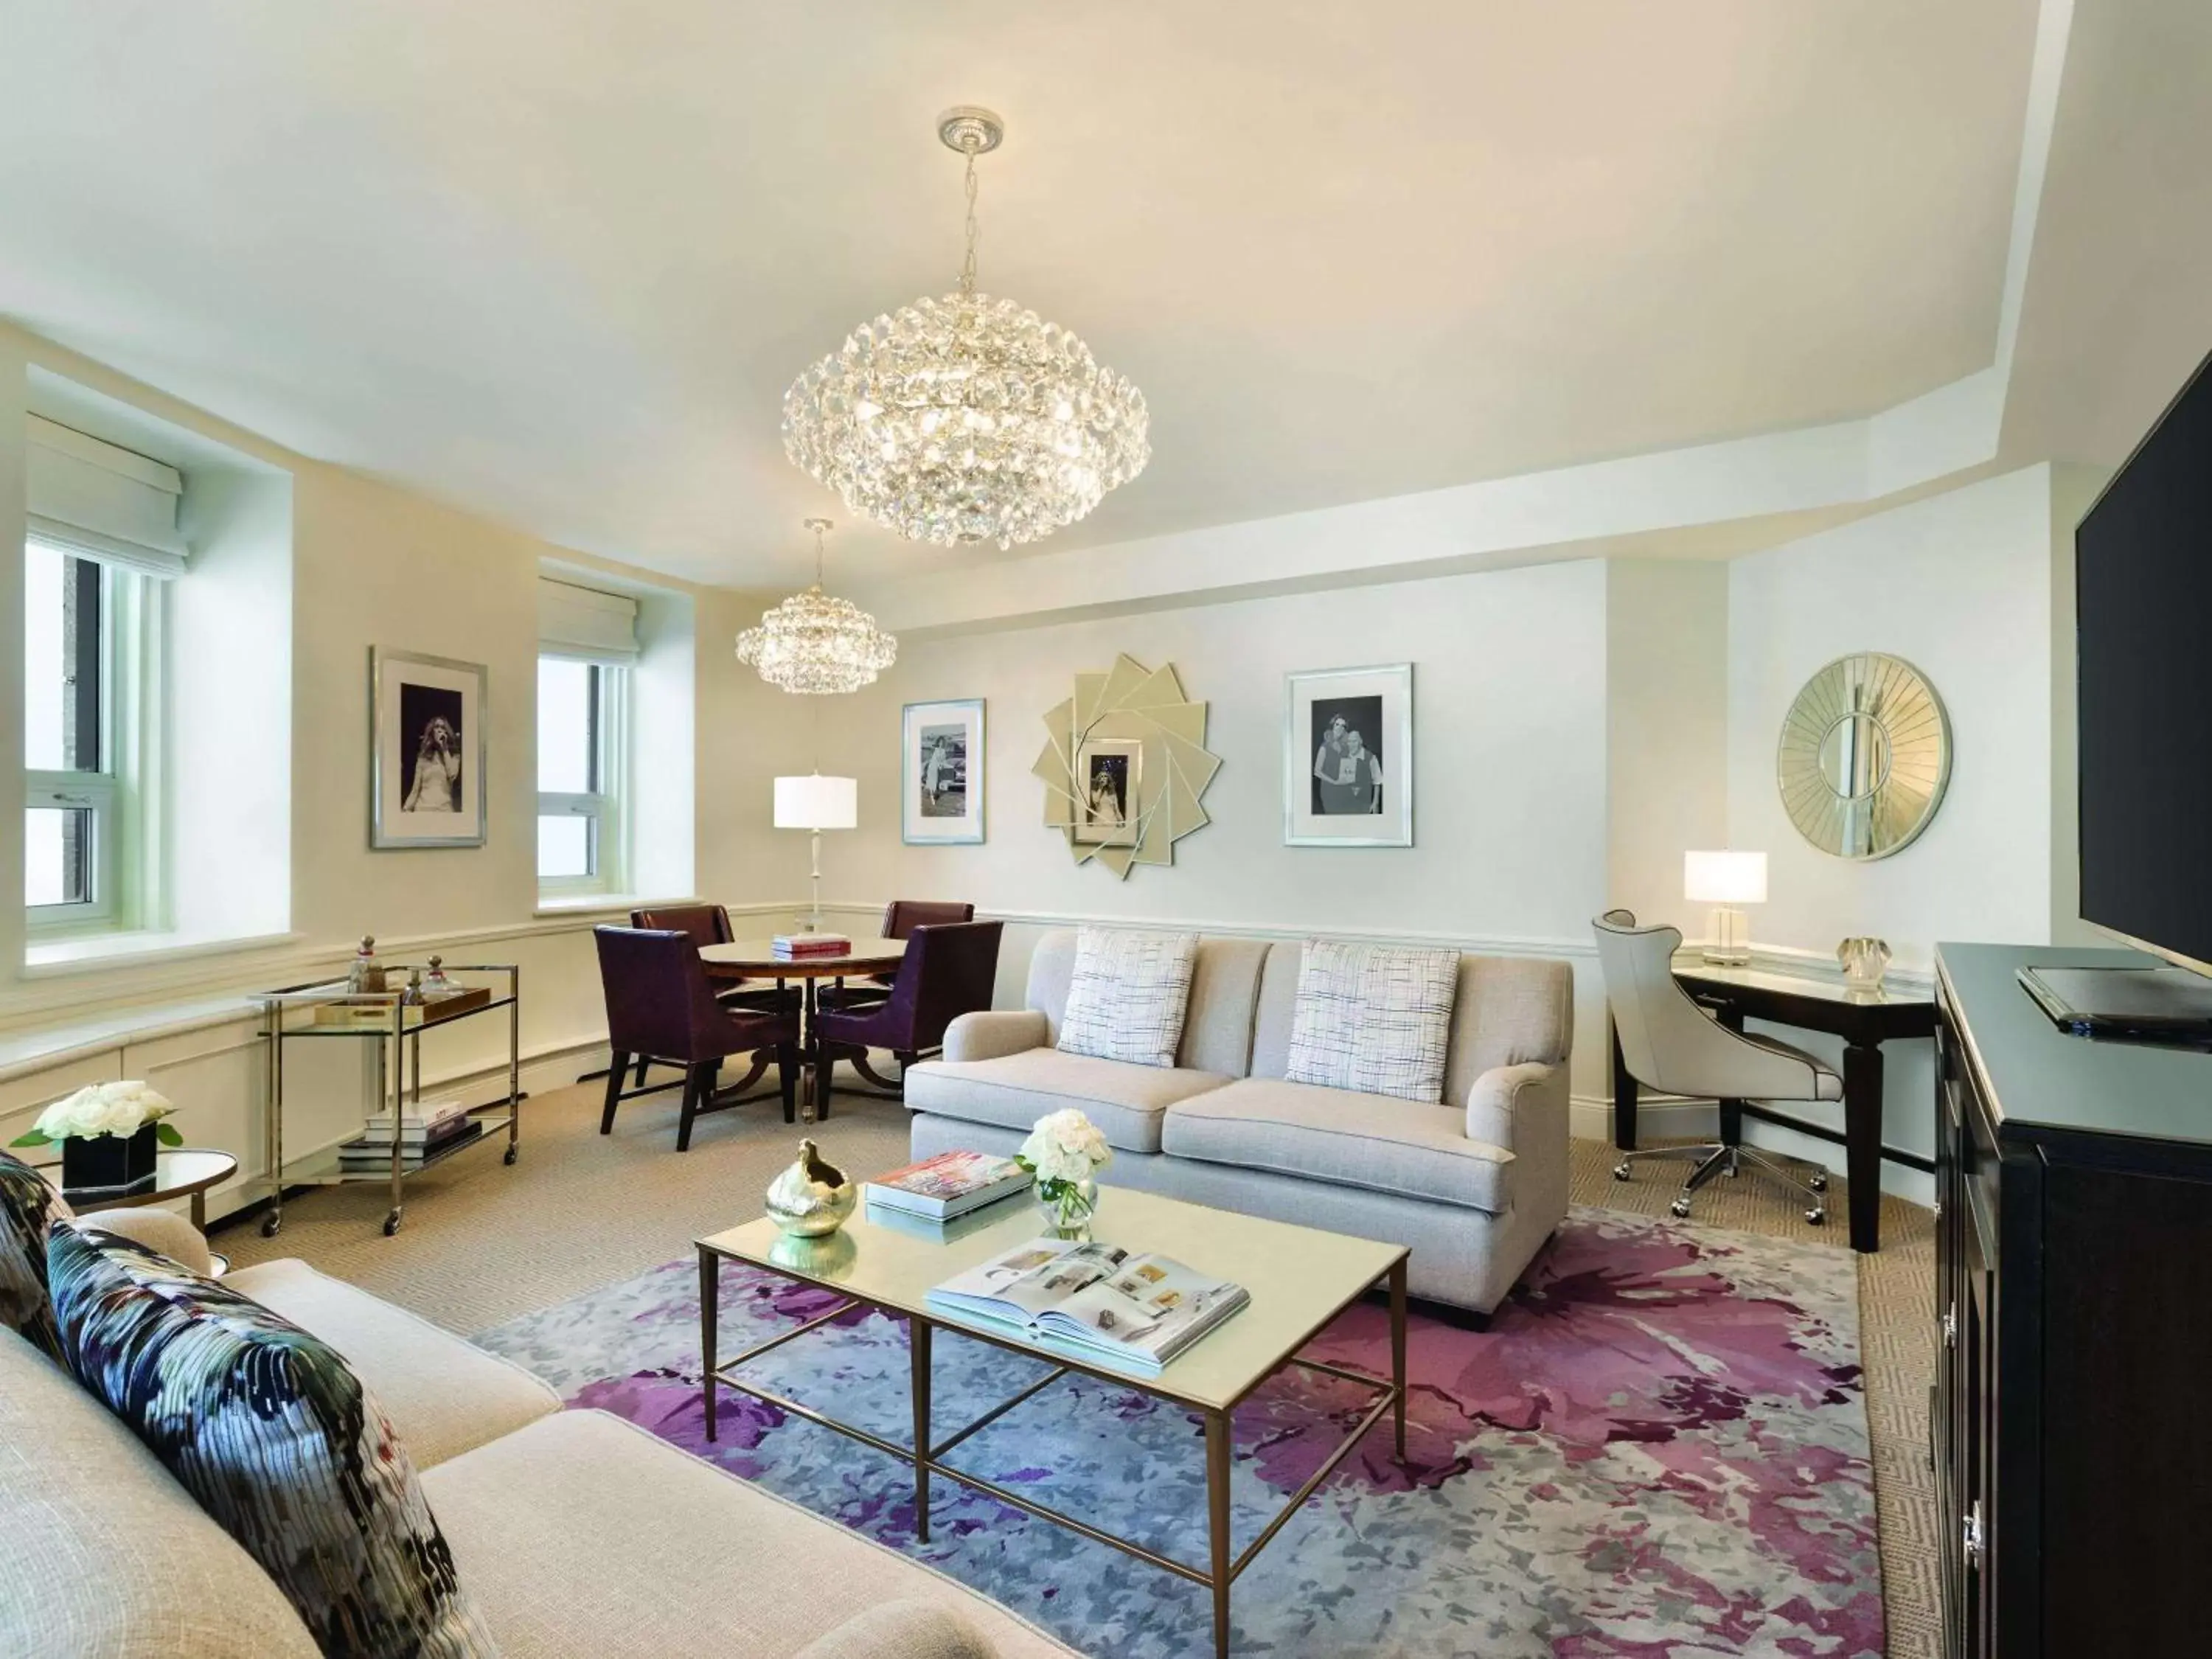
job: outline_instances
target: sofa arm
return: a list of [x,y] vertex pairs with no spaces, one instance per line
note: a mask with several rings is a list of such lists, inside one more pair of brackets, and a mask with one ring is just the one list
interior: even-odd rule
[[1045,1045],[1048,1034],[1046,1015],[1036,1011],[993,1011],[965,1013],[956,1018],[945,1030],[941,1057],[949,1063],[996,1059]]
[[808,1644],[793,1659],[991,1659],[995,1650],[965,1620],[945,1607],[921,1599],[902,1598],[866,1608]]
[[206,1276],[211,1270],[211,1256],[204,1237],[184,1216],[157,1206],[112,1208],[76,1217],[78,1226],[96,1228],[131,1240],[171,1259],[191,1272]]
[[1480,1075],[1470,1090],[1466,1113],[1466,1132],[1468,1138],[1518,1153],[1528,1150],[1540,1138],[1555,1138],[1563,1143],[1568,1133],[1569,1107],[1567,1072],[1565,1065],[1535,1062],[1495,1067]]

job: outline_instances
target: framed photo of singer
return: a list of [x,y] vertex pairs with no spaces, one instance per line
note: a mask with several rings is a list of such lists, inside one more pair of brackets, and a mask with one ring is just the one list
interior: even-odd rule
[[485,738],[487,668],[482,665],[372,646],[370,655],[371,757],[369,843],[375,849],[481,847],[486,843]]
[[1294,672],[1286,677],[1284,789],[1285,845],[1310,847],[1408,847],[1413,844],[1413,665],[1406,664]]

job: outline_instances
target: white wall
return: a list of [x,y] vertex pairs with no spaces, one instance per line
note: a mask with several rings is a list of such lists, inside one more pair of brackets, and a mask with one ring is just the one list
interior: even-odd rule
[[[538,575],[547,561],[574,562],[566,550],[366,477],[292,453],[28,335],[0,325],[0,431],[21,432],[29,375],[60,377],[190,435],[196,455],[221,444],[242,461],[243,486],[223,476],[198,504],[211,556],[176,586],[177,676],[169,714],[192,731],[179,754],[178,852],[198,872],[255,866],[235,890],[251,930],[274,926],[279,940],[225,954],[24,967],[20,906],[0,905],[0,1141],[14,1136],[38,1106],[91,1076],[150,1075],[177,1101],[186,1140],[236,1151],[258,1176],[264,1115],[254,1021],[236,1012],[236,993],[328,974],[367,931],[394,957],[518,963],[523,969],[522,1045],[540,1088],[597,1064],[605,1023],[588,930],[597,915],[539,912],[535,873],[534,703]],[[488,845],[480,848],[378,852],[368,848],[368,653],[374,643],[488,665]],[[647,871],[668,897],[690,893],[696,810],[685,767],[694,750],[695,592],[655,577],[660,598],[644,605],[641,702],[653,722]],[[21,533],[0,536],[0,868],[21,869]],[[359,1122],[361,1069],[349,1045],[325,1044],[287,1077],[291,1150],[349,1133]],[[488,1096],[504,1084],[505,1023],[487,1017],[435,1034],[425,1042],[426,1079],[479,1077]],[[21,443],[0,443],[0,523],[22,521]],[[179,922],[242,921],[211,913],[189,882],[179,887]],[[148,1010],[175,1011],[170,1036],[143,1036]],[[188,501],[207,467],[185,455]],[[215,1202],[216,1212],[241,1200],[236,1188]]]
[[[1729,568],[1729,842],[1769,854],[1770,902],[1751,912],[1753,945],[1831,961],[1838,940],[1858,933],[1889,940],[1899,971],[1925,975],[1940,940],[2041,943],[2051,938],[2055,890],[2066,877],[2053,829],[2065,816],[2053,804],[2071,793],[2070,753],[2054,757],[2057,674],[2069,665],[2053,620],[2054,548],[2070,545],[2072,520],[2054,519],[2052,468],[2039,465],[2003,475],[1733,562]],[[1856,863],[1814,849],[1790,823],[1775,787],[1775,748],[1787,708],[1808,678],[1835,657],[1872,649],[1906,658],[1927,675],[1948,708],[1955,752],[1948,792],[1933,822],[1913,844],[1886,860]],[[1923,1154],[1933,1149],[1929,1044],[1887,1044],[1885,1139]],[[1823,1149],[1786,1133],[1755,1127],[1753,1137],[1807,1152]],[[1806,1033],[1777,1032],[1836,1059],[1841,1044]],[[1898,1189],[1924,1194],[1926,1182],[1889,1167],[1884,1177]],[[1806,1108],[1802,1115],[1840,1124],[1840,1109]]]
[[[860,778],[861,830],[825,836],[825,890],[841,901],[878,902],[891,896],[963,898],[1025,923],[1009,938],[1000,994],[1018,997],[1022,966],[1037,927],[1068,919],[1108,917],[1236,929],[1428,937],[1592,961],[1588,921],[1605,893],[1607,856],[1606,568],[1586,562],[1150,613],[1115,620],[906,642],[898,665],[875,686],[824,710],[823,767]],[[1045,742],[1043,712],[1070,695],[1076,671],[1107,668],[1124,651],[1152,667],[1172,661],[1190,697],[1208,702],[1207,747],[1224,761],[1203,803],[1214,821],[1177,843],[1173,868],[1137,867],[1125,883],[1095,864],[1075,867],[1063,836],[1042,827],[1042,784],[1029,770]],[[1398,661],[1415,663],[1416,845],[1409,849],[1309,849],[1282,845],[1285,676],[1291,671]],[[988,842],[978,848],[903,847],[896,803],[901,703],[970,696],[987,699]],[[1585,1060],[1577,1085],[1595,1096],[1604,1085]]]

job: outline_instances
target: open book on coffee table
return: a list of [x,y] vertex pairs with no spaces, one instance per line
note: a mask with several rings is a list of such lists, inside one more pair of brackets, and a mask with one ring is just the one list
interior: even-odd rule
[[1169,1258],[1101,1243],[1040,1237],[1003,1252],[927,1291],[928,1304],[1091,1363],[1150,1376],[1249,1301],[1243,1286],[1206,1276]]

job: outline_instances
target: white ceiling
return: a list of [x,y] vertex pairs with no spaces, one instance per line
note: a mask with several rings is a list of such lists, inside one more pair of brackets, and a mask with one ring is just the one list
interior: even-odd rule
[[[1008,145],[983,164],[981,282],[1075,329],[1148,395],[1156,456],[1148,471],[1040,552],[1133,538],[1868,414],[1988,366],[1992,357],[2026,105],[2035,0],[1502,0],[1289,6],[1278,0],[1055,5],[902,0],[469,0],[469,4],[0,0],[0,55],[14,70],[0,124],[0,313],[294,448],[393,477],[580,548],[705,580],[780,584],[805,568],[804,514],[842,508],[782,458],[776,419],[787,382],[864,319],[950,286],[958,261],[959,166],[933,136],[940,107],[982,101],[1006,116]],[[833,543],[833,559],[871,579],[1010,555],[926,550],[858,527]]]

